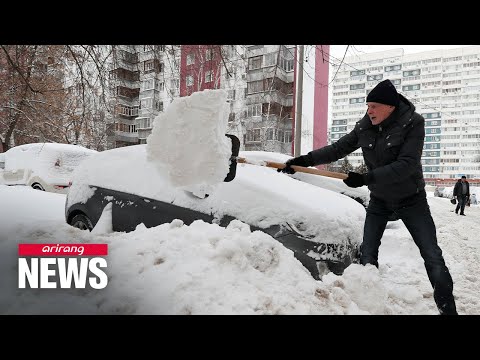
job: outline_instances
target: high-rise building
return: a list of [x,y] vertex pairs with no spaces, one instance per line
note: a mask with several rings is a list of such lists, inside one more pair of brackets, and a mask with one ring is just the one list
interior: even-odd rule
[[[366,97],[373,87],[381,81],[387,79],[391,80],[399,92],[414,104],[417,112],[424,116],[426,132],[422,160],[423,171],[426,181],[435,184],[434,179],[445,178],[453,179],[465,175],[469,178],[480,177],[480,45],[453,49],[428,51],[412,54],[404,54],[403,48],[345,58],[332,83],[331,122],[329,142],[334,142],[354,128],[356,122],[366,114]],[[360,149],[346,157],[352,166],[356,167],[364,163]],[[339,159],[337,166],[343,161]]]

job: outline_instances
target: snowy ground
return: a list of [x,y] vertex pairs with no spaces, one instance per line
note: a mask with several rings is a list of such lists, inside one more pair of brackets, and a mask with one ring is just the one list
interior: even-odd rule
[[[341,277],[329,273],[320,281],[315,281],[287,249],[267,235],[259,232],[252,233],[246,225],[236,221],[226,229],[199,221],[185,227],[179,220],[150,229],[141,226],[129,234],[120,233],[92,234],[67,226],[64,221],[64,195],[41,192],[24,187],[9,187],[0,185],[0,272],[0,314],[437,314],[430,285],[419,252],[401,221],[389,223],[380,248],[379,267],[351,265]],[[18,289],[18,255],[17,244],[22,243],[105,243],[109,244],[108,267],[109,284],[103,290],[38,289]],[[454,293],[459,314],[480,314],[480,255],[479,225],[480,206],[466,207],[466,217],[456,216],[448,199],[436,198],[429,194],[429,201],[437,229],[438,239],[454,281]]]

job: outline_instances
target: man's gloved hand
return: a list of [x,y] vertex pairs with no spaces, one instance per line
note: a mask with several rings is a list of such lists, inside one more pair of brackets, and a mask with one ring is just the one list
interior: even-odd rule
[[366,183],[365,175],[354,172],[349,172],[347,178],[342,181],[347,185],[347,186],[355,188],[360,187],[367,184]]
[[277,169],[278,172],[283,172],[289,174],[294,174],[296,171],[290,166],[295,165],[305,167],[313,166],[313,161],[310,155],[308,154],[306,155],[301,155],[301,156],[290,159],[285,163],[285,167],[282,169]]

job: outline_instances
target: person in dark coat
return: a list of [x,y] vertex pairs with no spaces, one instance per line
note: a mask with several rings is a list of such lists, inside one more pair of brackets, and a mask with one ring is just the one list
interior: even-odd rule
[[425,119],[415,111],[415,106],[403,96],[397,92],[390,80],[384,80],[371,90],[367,97],[367,112],[350,133],[346,134],[333,144],[314,150],[305,155],[289,159],[280,171],[291,174],[296,171],[290,166],[295,165],[307,167],[334,162],[361,148],[368,172],[363,174],[350,171],[344,182],[350,187],[359,187],[367,185],[370,190],[370,199],[365,220],[363,240],[360,249],[360,261],[362,265],[373,264],[378,268],[378,252],[383,234],[390,216],[394,213],[402,220],[419,249],[424,262],[427,274],[434,291],[434,300],[440,313],[444,315],[457,315],[453,291],[453,281],[445,262],[440,248],[437,242],[436,229],[427,200],[421,162],[425,133]]
[[455,211],[457,215],[460,209],[460,215],[461,215],[465,216],[464,211],[465,207],[470,196],[469,185],[468,181],[466,180],[466,176],[462,176],[457,182],[454,187],[453,194],[453,196],[457,198],[457,205]]

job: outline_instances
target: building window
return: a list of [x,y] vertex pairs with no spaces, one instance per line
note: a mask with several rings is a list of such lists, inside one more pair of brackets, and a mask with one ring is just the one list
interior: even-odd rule
[[251,117],[260,116],[262,115],[262,104],[255,104],[247,106],[247,117]]
[[148,60],[144,62],[144,70],[145,72],[154,70],[154,61],[152,60]]
[[213,57],[213,49],[211,48],[206,50],[205,57],[206,61],[208,61],[212,59]]
[[365,75],[365,70],[358,70],[354,71],[350,71],[350,77],[362,75]]
[[257,129],[247,130],[246,136],[247,134],[246,139],[248,141],[261,141],[261,129],[259,128],[255,128]]
[[146,99],[141,99],[141,107],[144,109],[151,109],[153,104],[153,99],[151,98],[144,98]]
[[262,56],[258,56],[256,57],[252,57],[248,59],[249,69],[249,70],[253,70],[261,68],[262,64]]
[[147,117],[136,118],[137,123],[137,127],[138,129],[142,129],[151,128],[151,119]]
[[193,54],[188,54],[186,60],[186,65],[189,65],[194,64],[195,60],[195,54],[191,53]]
[[174,89],[178,89],[179,87],[179,79],[171,79],[171,88]]
[[257,80],[259,81],[255,81],[249,82],[247,84],[247,94],[250,94],[258,92],[263,92],[264,90],[264,81],[262,80]]
[[121,115],[130,116],[138,116],[138,106],[134,106],[132,107],[120,104],[120,105],[117,106],[117,114]]
[[281,57],[280,60],[280,67],[287,72],[293,71],[294,65],[294,60],[292,59],[287,59],[283,57]]
[[155,85],[156,90],[160,91],[164,91],[164,82],[161,82],[157,81],[156,80]]
[[390,66],[385,66],[384,69],[385,72],[389,72],[394,71],[401,70],[401,65],[394,65]]
[[213,81],[213,72],[210,70],[205,73],[205,83],[208,83]]
[[155,101],[155,106],[156,110],[161,111],[163,111],[163,102],[158,100]]
[[141,90],[149,90],[154,89],[154,80],[152,77],[151,79],[147,79],[143,81],[142,86],[143,84],[143,89]]
[[227,100],[235,100],[235,89],[230,89],[232,90],[228,90]]
[[361,103],[365,102],[365,97],[362,97],[358,98],[353,98],[349,99],[349,102],[350,104]]
[[192,75],[188,75],[186,78],[186,86],[188,87],[193,86],[194,82],[194,79]]
[[408,77],[413,76],[420,75],[421,71],[420,69],[416,69],[416,70],[403,71],[403,77]]
[[277,59],[277,53],[272,53],[264,55],[264,66],[272,66],[276,65]]
[[266,140],[275,140],[274,137],[274,133],[275,133],[273,128],[270,128],[266,129]]
[[284,141],[285,143],[289,143],[292,142],[292,135],[291,131],[287,130],[284,133]]
[[382,80],[383,78],[383,74],[379,74],[375,75],[368,75],[367,77],[367,81],[369,81]]
[[350,85],[350,90],[364,89],[365,88],[365,84],[363,83],[359,84],[354,84]]
[[420,88],[420,84],[415,84],[417,85],[410,85],[402,86],[402,91],[408,91],[419,90]]

